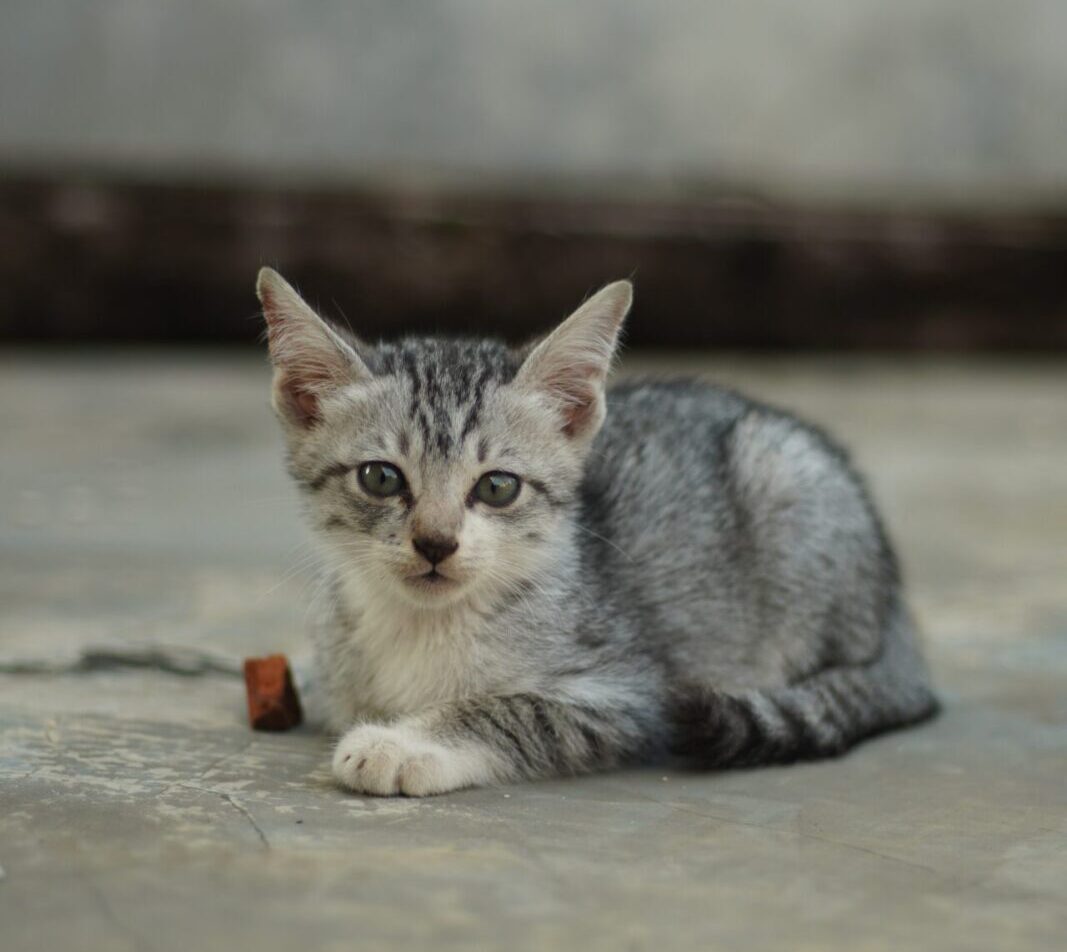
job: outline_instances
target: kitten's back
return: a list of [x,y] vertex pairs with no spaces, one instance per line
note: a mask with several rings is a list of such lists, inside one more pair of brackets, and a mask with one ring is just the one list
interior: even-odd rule
[[896,562],[865,489],[843,451],[819,431],[785,413],[749,400],[735,392],[696,382],[626,384],[610,392],[608,417],[588,463],[582,519],[593,532],[585,543],[612,575],[615,600],[642,617],[643,628],[667,634],[683,670],[746,686],[788,682],[828,662],[856,663],[870,657],[878,648],[898,582]]
[[865,736],[930,717],[938,709],[911,619],[902,599],[897,561],[866,489],[844,451],[819,429],[728,390],[694,382],[629,384],[610,393],[608,420],[591,455],[583,497],[584,546],[611,582],[601,593],[605,617],[629,620],[632,644],[665,672],[676,750],[710,764],[782,761],[838,753]]

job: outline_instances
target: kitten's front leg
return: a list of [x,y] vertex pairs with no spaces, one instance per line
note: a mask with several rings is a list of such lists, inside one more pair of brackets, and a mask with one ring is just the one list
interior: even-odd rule
[[333,759],[333,773],[344,787],[367,794],[424,796],[467,787],[520,779],[584,772],[614,765],[641,746],[644,739],[637,718],[619,709],[603,710],[527,694],[472,699],[443,706],[384,725],[363,723],[350,729],[339,741]]

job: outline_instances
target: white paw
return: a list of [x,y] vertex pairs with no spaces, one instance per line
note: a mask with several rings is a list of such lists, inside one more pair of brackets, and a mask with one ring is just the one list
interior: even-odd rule
[[473,752],[447,748],[413,727],[368,725],[354,727],[341,738],[334,752],[333,771],[336,778],[344,786],[356,792],[378,795],[428,796],[484,782],[490,779],[487,761]]

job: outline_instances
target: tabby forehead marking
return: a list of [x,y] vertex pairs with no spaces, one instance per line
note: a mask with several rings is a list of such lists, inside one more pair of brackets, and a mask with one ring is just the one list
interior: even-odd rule
[[406,382],[408,391],[407,415],[415,424],[424,450],[447,458],[461,450],[471,436],[475,434],[481,421],[487,395],[494,389],[511,381],[518,370],[519,362],[514,353],[501,342],[481,340],[407,338],[397,342],[378,345],[374,370],[379,373],[396,375]]

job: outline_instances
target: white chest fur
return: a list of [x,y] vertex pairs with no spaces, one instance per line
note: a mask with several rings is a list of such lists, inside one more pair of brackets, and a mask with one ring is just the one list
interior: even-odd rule
[[493,689],[507,680],[507,658],[494,634],[486,630],[485,615],[478,611],[478,606],[464,604],[437,609],[425,609],[408,605],[361,585],[357,578],[343,582],[340,593],[354,627],[333,634],[334,659],[323,659],[337,666],[327,677],[349,716],[396,716]]

